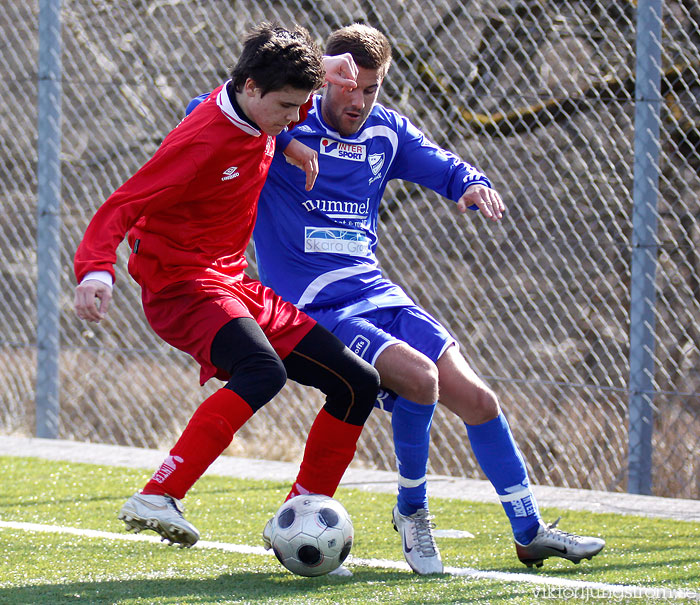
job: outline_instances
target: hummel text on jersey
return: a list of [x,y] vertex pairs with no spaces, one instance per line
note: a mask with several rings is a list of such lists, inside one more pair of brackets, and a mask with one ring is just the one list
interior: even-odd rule
[[357,219],[362,220],[367,218],[369,211],[369,200],[361,202],[353,201],[327,200],[316,199],[312,200],[310,199],[303,202],[302,205],[308,212],[319,211],[334,219]]
[[239,176],[238,167],[236,166],[232,166],[223,171],[221,181],[225,181],[233,179]]

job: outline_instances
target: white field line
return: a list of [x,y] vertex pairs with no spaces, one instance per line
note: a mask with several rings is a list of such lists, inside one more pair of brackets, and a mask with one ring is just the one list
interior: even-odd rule
[[[543,598],[588,596],[598,598],[623,596],[632,598],[649,597],[661,599],[687,599],[700,600],[700,592],[682,589],[678,590],[641,586],[600,583],[520,573],[485,571],[469,568],[445,567],[445,573],[454,576],[505,582],[514,582],[539,585],[543,587],[538,595]],[[162,538],[150,535],[127,533],[121,534],[96,530],[22,522],[0,521],[0,529],[10,529],[33,532],[53,533],[100,539],[160,543]],[[233,553],[271,556],[272,552],[262,547],[200,540],[192,548],[220,550]],[[358,558],[351,555],[346,562],[351,566],[359,566],[410,571],[409,566],[404,562],[382,559],[368,559]]]

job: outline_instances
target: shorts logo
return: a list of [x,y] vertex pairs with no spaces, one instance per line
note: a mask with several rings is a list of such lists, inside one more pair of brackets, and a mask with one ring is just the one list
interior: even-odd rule
[[326,155],[337,158],[360,162],[364,162],[366,158],[366,146],[361,144],[351,144],[337,141],[324,137],[320,141],[320,151],[321,155]]
[[369,349],[370,342],[367,338],[361,335],[359,335],[354,338],[349,347],[351,351],[363,359],[364,353]]

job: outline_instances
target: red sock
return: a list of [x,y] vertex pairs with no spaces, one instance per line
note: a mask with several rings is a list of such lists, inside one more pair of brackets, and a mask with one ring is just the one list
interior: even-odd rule
[[221,388],[204,401],[196,410],[182,434],[167,458],[142,490],[143,494],[168,494],[178,499],[183,498],[186,493],[206,470],[229,445],[235,433],[253,414],[251,407],[240,397],[230,389]]
[[298,476],[287,498],[306,493],[315,493],[333,496],[344,473],[355,453],[357,441],[362,431],[363,427],[344,422],[330,415],[322,408],[312,426],[307,439],[304,455]]

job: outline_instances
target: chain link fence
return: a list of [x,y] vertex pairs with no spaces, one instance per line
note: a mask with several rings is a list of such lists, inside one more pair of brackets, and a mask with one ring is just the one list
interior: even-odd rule
[[[504,221],[493,225],[475,215],[453,215],[449,201],[409,183],[395,183],[387,193],[382,214],[380,258],[387,273],[452,330],[468,359],[498,393],[536,483],[617,491],[627,489],[630,311],[637,1],[473,1],[357,0],[281,1],[189,0],[64,0],[61,7],[62,39],[60,382],[60,438],[168,449],[202,399],[221,384],[199,387],[196,364],[158,340],[144,321],[137,287],[126,275],[127,246],[120,247],[115,294],[108,320],[98,327],[79,321],[72,312],[72,257],[89,218],[108,195],[150,157],[166,133],[181,119],[188,99],[223,82],[249,26],[265,19],[306,26],[321,43],[333,28],[365,20],[385,32],[394,46],[394,62],[379,100],[408,116],[436,142],[484,169],[510,208]],[[653,390],[653,494],[700,499],[700,228],[700,8],[695,0],[668,0],[663,4],[661,137]],[[36,280],[38,3],[9,0],[0,5],[2,40],[0,192],[6,209],[0,216],[0,433],[34,435],[37,370],[36,301],[44,295]],[[317,392],[291,384],[239,432],[228,452],[253,457],[300,460],[305,436],[322,401]],[[480,477],[464,428],[455,417],[439,409],[434,423],[430,472],[456,476]],[[354,465],[395,469],[389,417],[375,410],[362,437]]]

